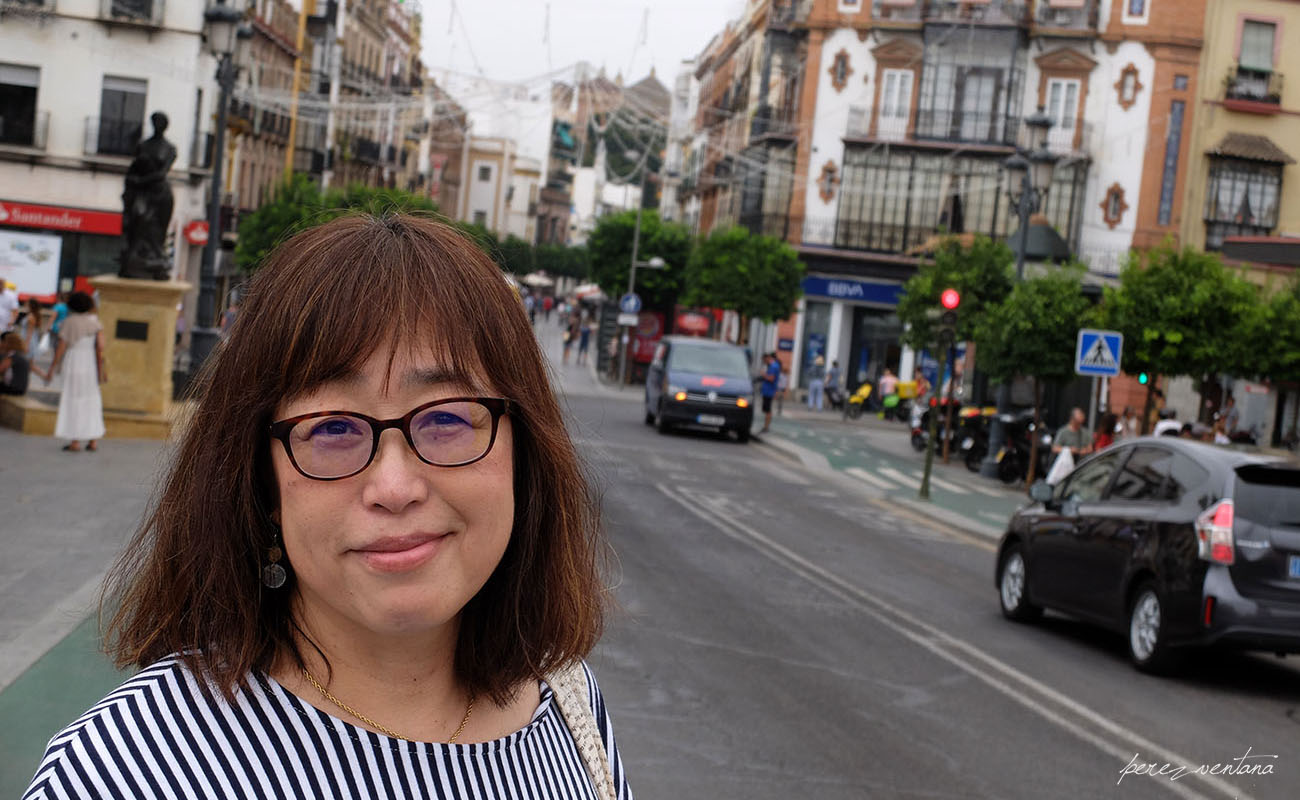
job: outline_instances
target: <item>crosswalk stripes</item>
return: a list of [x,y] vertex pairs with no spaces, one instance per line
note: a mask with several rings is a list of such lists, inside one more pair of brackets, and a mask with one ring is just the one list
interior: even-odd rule
[[965,488],[954,483],[950,482],[932,474],[930,480],[932,485],[945,489],[950,492],[961,495],[968,495],[970,492]]
[[848,474],[856,478],[881,489],[890,490],[899,488],[893,484],[876,476],[864,469],[856,467],[849,467],[844,471]]
[[988,487],[976,484],[971,484],[968,488],[983,495],[1001,499],[1005,497],[1005,493]]
[[919,488],[920,482],[920,478],[907,475],[891,467],[880,467],[877,472],[883,474],[887,477],[892,479],[906,487],[911,488]]

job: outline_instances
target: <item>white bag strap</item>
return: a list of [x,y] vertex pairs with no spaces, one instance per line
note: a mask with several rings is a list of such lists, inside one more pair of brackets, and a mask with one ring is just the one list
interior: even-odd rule
[[557,705],[570,731],[600,800],[618,800],[608,758],[589,699],[590,691],[585,671],[581,662],[576,662],[548,676],[547,682],[551,688]]

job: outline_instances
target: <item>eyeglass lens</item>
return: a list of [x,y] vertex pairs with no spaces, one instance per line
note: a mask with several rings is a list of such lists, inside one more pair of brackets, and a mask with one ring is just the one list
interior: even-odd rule
[[[348,415],[334,415],[303,420],[294,426],[288,437],[293,457],[299,468],[309,476],[320,478],[342,477],[358,472],[366,467],[374,451],[375,435],[368,420]],[[476,401],[440,404],[423,410],[410,421],[410,434],[417,453],[425,462],[442,466],[454,466],[480,458],[487,452],[492,440],[493,416],[488,408]]]

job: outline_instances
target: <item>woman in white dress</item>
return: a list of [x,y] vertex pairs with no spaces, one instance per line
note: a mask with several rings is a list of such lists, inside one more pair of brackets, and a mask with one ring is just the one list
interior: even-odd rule
[[94,311],[94,300],[85,292],[74,292],[68,299],[69,315],[61,327],[59,344],[48,372],[42,376],[46,382],[63,367],[64,377],[55,430],[55,437],[72,440],[63,449],[72,453],[80,450],[80,440],[86,440],[86,451],[97,450],[96,440],[104,436],[105,429],[99,384],[106,380],[103,355],[104,349],[102,325]]

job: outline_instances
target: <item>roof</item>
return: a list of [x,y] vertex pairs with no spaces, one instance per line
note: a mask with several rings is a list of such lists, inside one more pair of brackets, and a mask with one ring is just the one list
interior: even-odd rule
[[1286,164],[1293,164],[1297,162],[1267,137],[1261,135],[1233,132],[1227,134],[1218,144],[1207,151],[1207,155],[1237,158],[1267,163]]
[[1160,445],[1183,453],[1204,466],[1211,464],[1220,464],[1230,469],[1246,464],[1287,464],[1289,460],[1281,456],[1234,446],[1220,445],[1169,435],[1171,436],[1146,436],[1135,439],[1122,440],[1122,445],[1141,444]]

